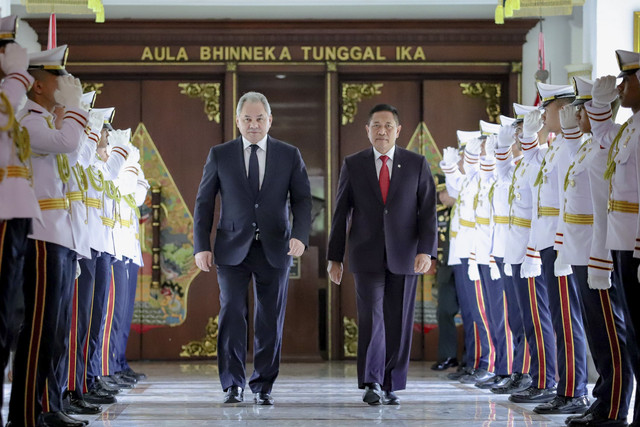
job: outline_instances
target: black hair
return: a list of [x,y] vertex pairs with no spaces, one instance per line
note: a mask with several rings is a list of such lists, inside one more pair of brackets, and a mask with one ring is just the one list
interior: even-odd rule
[[394,119],[398,125],[400,124],[398,111],[395,107],[389,104],[378,104],[372,108],[369,113],[367,121],[367,124],[370,123],[372,117],[375,113],[383,111],[387,111],[392,113],[394,117]]

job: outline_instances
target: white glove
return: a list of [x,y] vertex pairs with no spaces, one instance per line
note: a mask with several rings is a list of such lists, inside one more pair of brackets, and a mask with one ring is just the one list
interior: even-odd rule
[[597,290],[605,290],[611,288],[611,282],[610,277],[601,276],[597,275],[593,275],[589,274],[588,277],[588,285],[590,289]]
[[504,272],[505,276],[512,277],[512,269],[511,264],[505,263],[504,262],[503,269],[504,267]]
[[511,126],[504,126],[504,125],[500,127],[499,132],[497,136],[497,148],[508,148],[515,143],[515,128]]
[[10,43],[6,45],[4,53],[0,53],[0,66],[5,75],[7,75],[18,72],[26,72],[29,62],[27,50],[18,44],[16,43]]
[[560,262],[562,260],[556,259],[554,263],[554,275],[557,277],[567,276],[573,273],[571,265]]
[[129,155],[127,159],[127,164],[130,165],[137,165],[139,161],[140,157],[140,153],[139,149],[131,144],[128,144],[129,151]]
[[442,163],[449,166],[458,164],[460,157],[456,148],[452,147],[446,147],[443,151],[443,158]]
[[54,94],[55,101],[59,104],[63,105],[66,108],[77,108],[84,109],[80,104],[82,93],[82,87],[79,79],[76,78],[71,75],[58,76],[58,87]]
[[470,141],[466,144],[465,150],[468,154],[472,155],[476,155],[480,154],[482,143],[483,141],[479,138],[475,138]]
[[592,106],[597,108],[608,107],[617,98],[618,94],[616,82],[616,77],[612,76],[598,77],[594,83],[592,89]]
[[480,276],[478,266],[476,262],[476,261],[469,260],[468,265],[468,274],[469,278],[471,281],[475,281],[480,280]]
[[501,275],[500,270],[497,265],[498,264],[492,263],[489,264],[490,270],[490,275],[492,280],[497,280],[501,279]]
[[81,268],[80,264],[78,260],[76,260],[76,270],[75,279],[79,279],[78,278],[81,274]]
[[528,138],[532,138],[537,136],[537,133],[543,128],[542,111],[537,109],[526,114],[524,119],[523,126],[523,137]]
[[495,156],[495,148],[497,144],[498,135],[490,135],[487,139],[485,143],[485,158],[488,159],[493,159]]
[[115,130],[110,132],[108,136],[108,140],[109,144],[107,147],[107,151],[110,156],[112,151],[116,147],[121,147],[127,154],[127,158],[131,147],[128,138],[125,131],[121,130]]
[[561,128],[566,130],[573,129],[579,126],[576,107],[570,104],[563,107],[559,112],[559,116],[560,120]]
[[90,129],[99,133],[101,130],[103,126],[104,119],[104,115],[100,112],[95,110],[91,110],[89,113],[89,120],[88,124]]
[[536,277],[540,276],[541,272],[541,264],[538,259],[535,261],[527,256],[521,266],[521,278],[529,278]]

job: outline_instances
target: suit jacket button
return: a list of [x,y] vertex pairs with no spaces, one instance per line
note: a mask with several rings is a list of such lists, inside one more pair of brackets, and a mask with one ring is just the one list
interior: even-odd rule
[[256,227],[256,223],[255,222],[251,224],[253,225],[251,226]]
[[386,208],[384,211],[385,216],[387,213],[388,215],[388,211]]
[[254,206],[255,208],[259,208],[257,207],[260,205],[256,204]]

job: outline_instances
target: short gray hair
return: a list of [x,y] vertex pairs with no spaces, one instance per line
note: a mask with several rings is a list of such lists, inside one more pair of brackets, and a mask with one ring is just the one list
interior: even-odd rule
[[270,117],[271,113],[271,109],[268,101],[266,97],[261,93],[253,91],[244,94],[239,100],[237,105],[236,114],[238,116],[240,116],[242,108],[246,102],[255,103],[259,102],[263,104],[265,110]]

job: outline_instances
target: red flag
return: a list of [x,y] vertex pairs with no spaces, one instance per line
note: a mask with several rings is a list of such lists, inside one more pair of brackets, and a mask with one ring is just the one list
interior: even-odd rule
[[47,50],[52,49],[57,47],[56,26],[56,18],[55,13],[50,14],[49,26],[48,37]]

